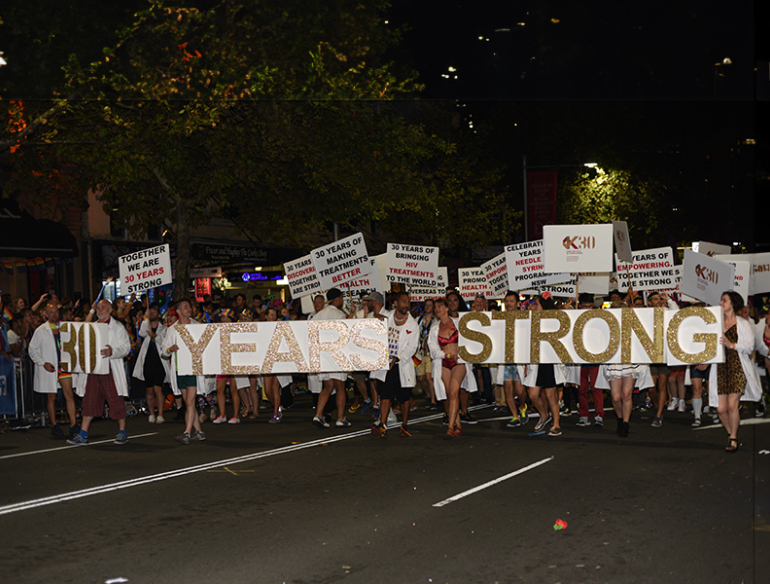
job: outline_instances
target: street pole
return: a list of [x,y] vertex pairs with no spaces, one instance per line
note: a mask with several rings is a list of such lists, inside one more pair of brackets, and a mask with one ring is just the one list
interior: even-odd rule
[[527,180],[527,159],[526,155],[522,155],[523,163],[523,181],[524,203],[524,228],[525,236],[524,241],[529,241],[528,232],[528,203]]

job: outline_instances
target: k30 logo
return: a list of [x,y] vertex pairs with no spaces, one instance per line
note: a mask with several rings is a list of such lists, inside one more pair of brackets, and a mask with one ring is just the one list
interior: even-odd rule
[[718,274],[713,270],[698,264],[695,269],[696,276],[714,284],[718,283]]
[[566,250],[575,249],[595,249],[595,236],[578,236],[572,237],[566,236],[563,240],[562,244]]

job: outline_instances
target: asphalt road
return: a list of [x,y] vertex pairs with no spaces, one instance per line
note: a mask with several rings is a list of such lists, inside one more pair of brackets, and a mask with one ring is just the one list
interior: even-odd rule
[[[129,442],[122,447],[111,443],[117,426],[111,420],[96,421],[91,429],[91,445],[72,447],[50,437],[46,428],[0,435],[0,571],[8,583],[299,583],[577,583],[765,583],[770,577],[770,426],[763,421],[740,428],[741,451],[725,454],[726,436],[721,428],[690,429],[690,415],[668,414],[661,429],[650,428],[650,417],[634,412],[629,439],[617,439],[612,422],[604,429],[575,427],[577,415],[563,419],[564,436],[528,438],[532,426],[512,430],[487,407],[474,411],[480,421],[459,438],[446,437],[439,417],[419,408],[414,414],[413,437],[382,440],[368,435],[370,418],[358,413],[349,415],[353,428],[322,430],[313,428],[308,398],[302,398],[279,425],[268,425],[267,416],[235,426],[204,424],[208,441],[183,447],[173,440],[182,424],[151,425],[143,415],[128,420]],[[553,530],[559,518],[567,523],[566,530]]]

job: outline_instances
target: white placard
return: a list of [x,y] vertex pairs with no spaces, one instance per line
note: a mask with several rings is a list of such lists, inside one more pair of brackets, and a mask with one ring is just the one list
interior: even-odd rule
[[517,291],[557,284],[569,281],[571,277],[570,272],[558,273],[544,273],[543,256],[543,239],[504,247],[508,272],[509,289]]
[[573,298],[576,296],[577,284],[577,278],[573,275],[572,279],[567,282],[555,285],[543,287],[541,293],[546,291],[551,293],[554,297],[561,298]]
[[94,323],[72,322],[65,321],[60,324],[61,359],[60,364],[62,370],[73,373],[106,374],[110,373],[110,359],[102,356],[100,352],[108,346],[109,336],[109,325],[104,323]]
[[509,289],[508,275],[505,252],[487,262],[481,265],[490,287],[495,297],[504,297]]
[[380,277],[380,281],[384,288],[385,292],[389,291],[391,287],[386,277],[387,267],[387,255],[388,254],[384,253],[373,257],[376,261],[378,272]]
[[[387,367],[388,341],[386,324],[376,319],[343,319],[339,320],[321,320],[181,325],[177,327],[180,337],[179,350],[176,354],[177,372],[181,375],[213,375],[278,374],[312,372],[371,371]],[[197,346],[195,352],[199,357],[200,369],[194,369],[191,347]]]
[[607,272],[612,270],[613,264],[612,248],[613,244],[613,224],[600,224],[596,225],[543,225],[544,257],[544,271],[549,273],[560,272]]
[[752,264],[749,256],[740,254],[730,255],[715,254],[714,258],[731,264],[734,268],[734,280],[732,289],[740,294],[745,304],[748,302]]
[[750,287],[749,291],[751,295],[760,294],[770,292],[770,252],[751,254],[751,262],[752,264],[750,278]]
[[385,293],[380,280],[380,273],[377,264],[377,259],[374,257],[370,259],[373,269],[369,274],[357,280],[351,281],[342,288],[343,294],[347,296],[352,295],[353,299],[357,299],[376,291],[384,295]]
[[682,271],[682,278],[681,291],[685,294],[704,302],[711,306],[718,306],[723,292],[732,289],[734,282],[734,267],[726,262],[689,250],[685,249]]
[[[683,364],[670,352],[671,342],[685,354],[690,354],[694,363],[706,362],[713,363],[724,362],[723,346],[714,341],[712,354],[701,360],[698,354],[707,349],[706,344],[700,335],[707,335],[716,341],[722,334],[722,312],[720,307],[707,308],[688,308],[677,311],[658,308],[546,311],[523,311],[515,316],[510,313],[464,313],[459,317],[460,358],[472,363],[489,344],[469,338],[468,331],[485,335],[491,342],[491,349],[484,363],[599,363],[644,363],[659,362],[660,356],[648,353],[646,347],[656,347],[655,312],[662,313],[664,326],[658,330],[657,340],[662,343],[664,362],[671,364]],[[653,343],[643,343],[634,329],[627,313],[624,320],[624,311],[631,311]],[[629,352],[624,360],[622,339],[625,326],[631,342],[626,345]],[[516,317],[512,329],[506,330],[505,318]],[[533,332],[538,330],[541,341],[533,341]],[[610,323],[620,334],[612,335]],[[513,351],[513,355],[506,355],[506,351]],[[544,339],[543,333],[551,333]]]
[[617,265],[618,279],[618,290],[624,292],[628,290],[629,274],[633,291],[670,289],[675,286],[675,281],[673,251],[670,247],[664,247],[633,252],[633,264],[626,264],[618,259]]
[[448,271],[446,267],[438,267],[437,278],[438,286],[434,288],[416,287],[410,287],[409,290],[410,298],[412,302],[418,302],[429,298],[434,299],[446,296],[446,291],[448,283]]
[[493,297],[493,292],[482,269],[475,267],[471,268],[458,268],[459,293],[466,302],[471,301],[476,298],[476,296],[480,294],[487,298]]
[[733,248],[729,245],[719,244],[702,241],[693,242],[692,247],[692,251],[711,257],[718,255],[726,255],[731,254]]
[[627,226],[627,222],[623,221],[612,221],[616,256],[618,258],[624,262],[629,263],[633,262],[633,254],[630,243],[630,239]]
[[437,285],[436,279],[438,270],[439,248],[433,247],[387,243],[387,261],[386,279],[388,283],[404,283],[412,286],[433,287]]
[[602,273],[598,272],[591,273],[585,272],[587,273],[580,273],[578,280],[580,293],[587,293],[601,295],[608,295],[610,288],[610,282],[611,272],[606,272]]
[[170,261],[170,249],[168,243],[157,247],[150,248],[124,255],[119,257],[120,290],[123,295],[137,294],[161,286],[172,283],[173,279]]
[[317,273],[317,277],[322,289],[327,290],[335,287],[340,288],[342,284],[358,279],[371,273],[372,267],[363,235],[359,232],[355,234],[312,250],[310,254]]
[[284,270],[290,291],[291,297],[295,299],[321,292],[321,286],[311,257],[309,254],[296,260],[284,263]]

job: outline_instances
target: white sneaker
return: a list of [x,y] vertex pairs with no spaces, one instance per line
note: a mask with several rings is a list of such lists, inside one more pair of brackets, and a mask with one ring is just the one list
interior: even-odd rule
[[151,422],[151,424],[156,422],[156,417],[154,414],[150,414],[148,420],[150,424]]
[[387,420],[388,423],[397,423],[397,418],[395,412],[391,409],[389,412]]
[[678,412],[686,412],[686,401],[683,399],[679,401],[678,408]]
[[214,424],[218,424],[227,423],[227,418],[223,416],[220,416],[213,420],[213,421]]
[[156,421],[157,424],[163,424],[165,421],[164,417],[162,416],[157,416]]
[[228,424],[238,424],[241,422],[240,418],[236,417],[234,417],[227,421]]
[[672,411],[676,409],[678,405],[678,398],[672,398],[670,402],[667,407],[668,411]]

